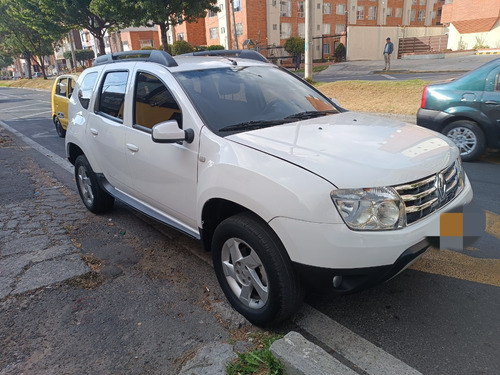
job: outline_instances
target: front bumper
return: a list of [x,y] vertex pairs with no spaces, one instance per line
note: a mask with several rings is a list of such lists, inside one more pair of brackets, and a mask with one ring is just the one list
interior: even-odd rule
[[297,273],[307,287],[315,291],[328,289],[340,294],[346,294],[355,292],[366,289],[386,281],[395,276],[406,268],[425,252],[430,246],[430,241],[424,240],[405,250],[396,261],[391,265],[353,269],[330,269],[305,265],[297,263],[293,264]]

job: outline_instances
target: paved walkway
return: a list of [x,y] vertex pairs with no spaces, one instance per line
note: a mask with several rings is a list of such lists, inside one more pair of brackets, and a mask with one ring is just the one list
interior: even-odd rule
[[[4,129],[0,128],[0,193],[0,299],[43,287],[84,274],[91,270],[82,261],[78,248],[70,241],[67,230],[77,221],[87,214],[84,206],[75,201],[74,194],[69,195],[57,182],[39,170],[37,165],[27,155],[18,160],[21,148]],[[14,194],[20,199],[9,199]]]

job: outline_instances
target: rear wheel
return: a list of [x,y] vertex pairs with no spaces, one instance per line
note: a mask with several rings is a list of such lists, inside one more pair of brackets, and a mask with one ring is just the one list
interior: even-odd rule
[[56,131],[59,137],[64,138],[66,134],[66,129],[65,131],[63,127],[59,120],[58,117],[54,117],[54,119],[53,120],[55,125]]
[[110,210],[114,203],[114,198],[101,188],[98,183],[97,178],[88,161],[84,155],[77,156],[75,163],[75,177],[79,194],[84,204],[90,212],[99,213]]
[[473,161],[482,155],[486,148],[486,143],[484,134],[480,127],[475,122],[464,120],[461,120],[450,123],[441,132],[451,139],[456,144],[459,149],[461,157],[463,161]]
[[299,307],[303,298],[303,291],[298,278],[294,271],[290,260],[283,246],[277,236],[267,225],[254,215],[246,213],[236,215],[225,220],[216,228],[212,243],[212,254],[215,271],[221,287],[232,306],[252,323],[261,326],[265,326],[277,323],[291,316]]

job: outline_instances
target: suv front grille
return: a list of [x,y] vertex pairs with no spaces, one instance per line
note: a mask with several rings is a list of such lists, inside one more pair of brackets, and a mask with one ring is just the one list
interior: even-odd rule
[[402,185],[393,187],[400,195],[406,207],[406,215],[407,225],[414,223],[429,215],[447,204],[451,201],[459,194],[463,187],[464,181],[464,176],[460,160],[458,160],[449,167],[429,177]]

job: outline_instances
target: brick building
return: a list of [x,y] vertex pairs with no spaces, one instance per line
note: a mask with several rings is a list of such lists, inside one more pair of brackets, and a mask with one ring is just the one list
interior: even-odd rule
[[478,49],[487,48],[500,49],[500,0],[447,0],[445,5],[442,8],[442,23],[449,26],[449,31],[448,48],[453,50],[470,49]]

